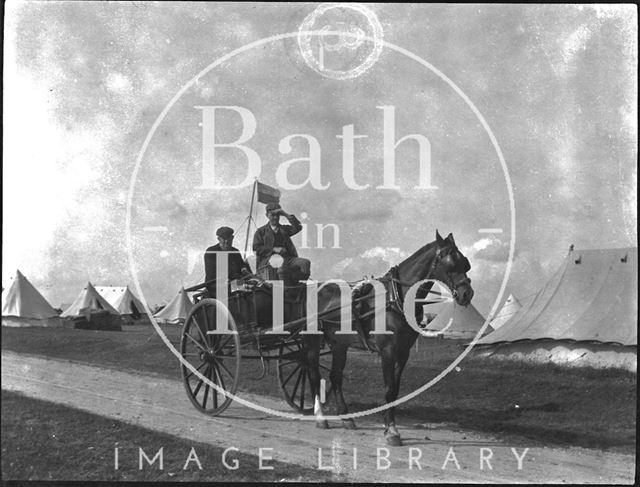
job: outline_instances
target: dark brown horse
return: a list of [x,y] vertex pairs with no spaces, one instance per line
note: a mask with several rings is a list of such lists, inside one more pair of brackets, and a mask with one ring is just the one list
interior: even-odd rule
[[[436,231],[436,241],[426,245],[377,280],[384,285],[386,293],[384,314],[386,329],[391,334],[374,334],[374,287],[371,283],[361,287],[359,304],[354,317],[354,328],[360,330],[360,334],[339,334],[339,313],[325,313],[340,304],[340,293],[337,286],[326,286],[320,290],[318,310],[322,331],[332,350],[332,365],[330,379],[336,402],[338,415],[348,414],[348,410],[342,391],[343,372],[347,357],[347,351],[350,346],[363,346],[365,338],[367,347],[377,350],[381,356],[382,370],[385,387],[385,404],[394,402],[398,397],[402,373],[409,357],[410,351],[419,334],[408,322],[403,310],[404,297],[411,286],[425,279],[441,281],[447,285],[457,303],[464,306],[471,302],[473,291],[466,273],[470,270],[470,264],[457,247],[451,233],[445,240]],[[307,344],[307,358],[311,387],[316,399],[315,409],[318,427],[327,428],[329,424],[322,418],[322,407],[319,400],[320,373],[318,368],[319,340],[309,340]],[[388,444],[399,447],[402,443],[395,421],[395,407],[390,407],[384,412],[385,436]],[[422,306],[416,304],[414,311],[418,322],[422,317]],[[347,428],[356,427],[352,418],[343,421]],[[422,288],[418,298],[425,296],[429,289]]]

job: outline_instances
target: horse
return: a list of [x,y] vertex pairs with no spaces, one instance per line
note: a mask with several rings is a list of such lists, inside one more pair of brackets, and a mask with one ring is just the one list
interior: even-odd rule
[[[397,399],[403,370],[408,360],[411,349],[419,334],[407,321],[403,311],[403,301],[407,291],[412,285],[423,280],[436,280],[446,283],[458,305],[466,306],[470,303],[474,293],[466,273],[470,270],[469,260],[458,249],[451,233],[444,240],[436,230],[436,240],[424,246],[377,280],[383,284],[386,292],[386,304],[384,312],[386,330],[391,334],[368,334],[374,327],[374,286],[370,284],[359,287],[361,301],[353,323],[361,329],[359,334],[340,334],[338,325],[339,312],[334,310],[340,301],[340,291],[334,286],[326,286],[318,292],[318,315],[319,325],[332,352],[330,379],[336,403],[338,415],[349,414],[343,393],[343,374],[349,346],[364,344],[371,349],[377,350],[381,358],[385,403],[389,404]],[[328,428],[328,422],[323,419],[322,405],[319,399],[320,376],[319,367],[320,342],[314,337],[305,344],[307,353],[306,357],[311,389],[315,400],[314,410],[317,427]],[[388,407],[384,413],[384,434],[387,443],[392,446],[402,446],[402,440],[395,422],[395,407]],[[343,421],[345,428],[352,429],[356,427],[353,419],[347,419]],[[422,318],[422,306],[416,303],[415,312],[418,319]],[[424,297],[429,290],[429,286],[422,288],[418,297]]]

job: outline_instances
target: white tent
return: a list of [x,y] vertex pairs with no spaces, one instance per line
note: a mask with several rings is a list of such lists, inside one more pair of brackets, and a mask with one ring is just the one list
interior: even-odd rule
[[519,300],[511,293],[500,310],[496,315],[490,322],[491,327],[495,330],[501,327],[511,319],[515,314],[522,306]]
[[88,282],[87,286],[83,289],[75,300],[61,315],[61,317],[74,317],[81,316],[88,312],[104,310],[111,314],[119,316],[120,314],[105,298],[100,295],[92,284]]
[[40,293],[26,278],[22,273],[18,270],[13,281],[7,290],[2,293],[2,325],[7,326],[61,326],[61,322],[58,314],[55,310]]
[[502,327],[478,342],[475,352],[483,356],[581,366],[606,367],[618,367],[636,371],[637,365],[637,314],[638,310],[637,281],[638,276],[637,257],[637,248],[578,250],[570,251],[561,267],[531,301],[525,305]]
[[184,289],[185,288],[181,288],[174,298],[161,310],[153,315],[159,323],[169,323],[176,324],[184,322],[193,304],[191,300]]
[[96,286],[95,288],[98,293],[108,301],[110,305],[116,309],[122,316],[127,318],[127,321],[135,322],[140,321],[148,321],[148,317],[145,311],[143,303],[135,296],[128,286],[121,287],[107,286]]
[[[486,321],[473,305],[461,306],[454,301],[450,301],[443,304],[436,317],[426,325],[425,330],[431,335],[446,338],[459,339],[473,339]],[[489,325],[484,333],[485,335],[493,330]]]

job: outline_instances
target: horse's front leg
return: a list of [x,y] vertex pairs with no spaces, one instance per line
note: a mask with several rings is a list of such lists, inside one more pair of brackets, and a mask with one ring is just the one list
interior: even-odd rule
[[[348,344],[336,343],[332,349],[332,363],[330,377],[331,383],[335,397],[337,411],[337,415],[348,414],[348,409],[344,398],[342,384],[343,386],[343,373],[347,358]],[[344,427],[348,429],[355,429],[356,425],[353,419],[344,419],[343,422]]]
[[[410,336],[400,342],[400,346],[396,344],[395,348],[390,344],[382,350],[382,363],[385,386],[385,399],[387,404],[394,401],[398,398],[402,373],[408,360],[411,346],[415,340],[416,336]],[[385,437],[388,444],[392,446],[402,446],[402,441],[398,429],[395,422],[395,407],[391,407],[385,411]]]
[[[398,389],[396,382],[395,364],[396,360],[394,356],[393,344],[390,341],[386,346],[380,349],[382,368],[385,390],[385,403],[389,404],[397,399]],[[385,438],[388,444],[392,446],[402,446],[402,441],[395,422],[395,407],[390,407],[384,411],[385,434]]]
[[324,429],[329,429],[328,422],[324,419],[324,415],[320,398],[320,379],[321,381],[319,360],[320,350],[321,336],[314,336],[312,335],[305,340],[306,360],[306,368],[308,372],[311,392],[314,399],[314,414],[316,418],[316,427]]

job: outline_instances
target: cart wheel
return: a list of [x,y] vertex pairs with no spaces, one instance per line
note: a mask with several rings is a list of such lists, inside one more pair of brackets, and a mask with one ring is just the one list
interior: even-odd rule
[[[309,376],[305,360],[305,354],[304,345],[298,341],[287,343],[280,346],[277,362],[277,376],[280,388],[285,400],[292,408],[300,413],[308,415],[313,413],[314,403],[309,382]],[[325,379],[329,388],[326,393],[325,398],[326,403],[332,392],[329,380],[330,368],[327,364],[323,363],[323,357],[328,358],[331,351],[328,349],[320,352],[320,371],[321,377]]]
[[224,395],[221,390],[235,394],[238,385],[240,364],[240,342],[236,324],[230,313],[226,312],[228,329],[234,333],[214,335],[206,333],[216,329],[216,310],[221,304],[216,299],[206,298],[200,301],[191,309],[185,321],[181,341],[181,356],[201,375],[220,388],[219,390],[211,386],[201,377],[182,363],[181,369],[183,381],[188,397],[197,409],[206,414],[214,416],[219,415],[229,406],[232,401],[230,397]]

